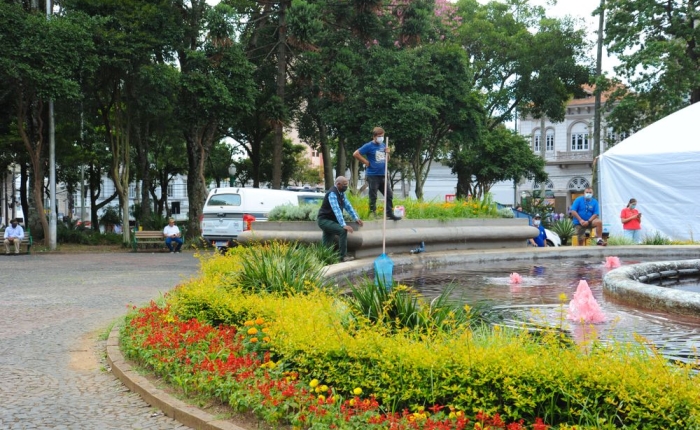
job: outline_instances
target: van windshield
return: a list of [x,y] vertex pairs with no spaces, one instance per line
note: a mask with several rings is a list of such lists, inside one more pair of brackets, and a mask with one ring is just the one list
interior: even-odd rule
[[300,196],[302,195],[298,196],[298,200],[300,205],[305,204],[317,205],[322,203],[324,198],[324,195],[318,196]]
[[241,198],[240,194],[218,194],[211,197],[206,204],[206,206],[241,206]]

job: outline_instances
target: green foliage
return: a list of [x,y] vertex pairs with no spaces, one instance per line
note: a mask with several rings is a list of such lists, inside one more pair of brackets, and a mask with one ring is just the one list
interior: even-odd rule
[[630,91],[626,91],[625,102],[613,110],[617,128],[631,125],[636,128],[621,128],[625,131],[633,131],[666,116],[687,105],[700,101],[700,75],[688,72],[700,68],[700,56],[688,54],[696,51],[700,43],[700,35],[697,30],[697,5],[694,1],[684,0],[661,3],[651,0],[610,0],[605,4],[606,21],[605,42],[609,52],[617,54],[621,64],[614,70],[624,80]]
[[416,291],[407,286],[395,283],[388,289],[380,283],[376,283],[371,279],[365,278],[350,286],[351,293],[343,298],[355,318],[368,321],[374,325],[383,326],[393,333],[406,329],[428,334],[438,331],[450,331],[456,328],[471,325],[484,324],[486,312],[482,310],[478,312],[450,298],[455,286],[446,286],[439,296],[428,302]]
[[99,221],[100,225],[106,226],[107,225],[118,225],[122,224],[121,217],[121,212],[118,207],[112,206],[108,206],[104,211],[102,216]]
[[642,245],[670,245],[674,243],[669,238],[665,236],[659,231],[655,231],[652,235],[645,235],[642,241]]
[[270,211],[268,215],[268,221],[316,221],[317,215],[320,205],[303,204],[299,206],[285,205],[277,206]]
[[575,235],[576,229],[574,225],[572,220],[568,218],[564,218],[554,222],[550,227],[552,231],[558,234],[562,241],[566,242]]
[[59,222],[57,225],[57,243],[72,243],[86,245],[98,245],[121,244],[123,240],[122,236],[118,234],[110,233],[103,234],[97,231],[81,226],[76,226],[74,222]]
[[[466,218],[495,218],[499,217],[496,205],[493,203],[490,195],[486,195],[483,199],[470,199],[466,200],[458,199],[451,202],[429,201],[424,201],[412,199],[394,199],[394,206],[404,206],[406,219],[429,219],[444,220]],[[358,196],[350,195],[350,202],[362,219],[367,219],[369,212],[369,203],[367,198]],[[377,213],[383,213],[383,208],[379,199],[378,200]]]
[[621,246],[636,245],[636,243],[631,239],[625,236],[616,236],[612,235],[614,236],[609,236],[606,242],[608,246]]
[[498,217],[501,218],[514,218],[514,214],[511,208],[501,208],[503,209],[498,209]]
[[288,244],[275,241],[257,246],[235,248],[233,251],[241,263],[241,269],[236,278],[236,282],[244,291],[254,293],[264,292],[288,295],[308,292],[324,284],[323,275],[324,262],[322,260],[326,255],[320,257],[315,254],[321,247],[306,248],[296,244]]

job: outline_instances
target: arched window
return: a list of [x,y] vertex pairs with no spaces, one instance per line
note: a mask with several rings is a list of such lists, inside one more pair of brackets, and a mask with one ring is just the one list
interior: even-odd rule
[[[553,189],[554,191],[554,186],[551,180],[547,179],[544,185],[545,190],[544,194],[546,199],[547,198],[553,198],[554,196]],[[538,183],[535,183],[533,187],[535,191],[536,196],[538,196],[538,197],[542,195],[542,184]]]
[[576,123],[571,129],[571,151],[589,151],[589,143],[588,126],[584,123]]
[[535,153],[539,153],[541,149],[540,142],[541,138],[541,134],[539,129],[534,129],[533,132],[533,150]]
[[585,178],[581,177],[576,177],[571,179],[568,185],[568,189],[572,191],[582,191],[590,187],[589,183]]
[[554,150],[554,130],[552,129],[547,129],[546,132],[546,151],[549,152],[553,152]]

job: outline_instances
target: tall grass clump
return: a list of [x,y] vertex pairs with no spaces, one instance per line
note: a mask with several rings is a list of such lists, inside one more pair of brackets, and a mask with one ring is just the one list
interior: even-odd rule
[[264,292],[288,295],[308,292],[325,284],[323,276],[325,260],[332,258],[329,253],[319,246],[305,247],[296,243],[284,243],[277,241],[273,241],[255,246],[238,248],[236,254],[240,261],[241,269],[236,278],[237,285],[245,291],[253,293]]
[[642,241],[642,245],[672,245],[672,240],[665,236],[659,231],[655,231],[652,235],[645,235]]
[[636,245],[638,244],[631,239],[625,236],[618,236],[614,235],[608,237],[607,242],[608,246],[621,246]]

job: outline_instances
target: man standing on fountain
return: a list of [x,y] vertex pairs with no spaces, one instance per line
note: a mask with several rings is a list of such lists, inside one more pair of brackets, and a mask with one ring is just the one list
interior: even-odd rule
[[584,190],[584,195],[577,198],[571,206],[571,214],[573,217],[573,223],[576,227],[579,247],[585,245],[585,235],[587,230],[594,228],[596,229],[597,245],[602,246],[607,246],[602,237],[602,221],[600,217],[600,212],[599,203],[593,197],[593,189],[589,187]]

